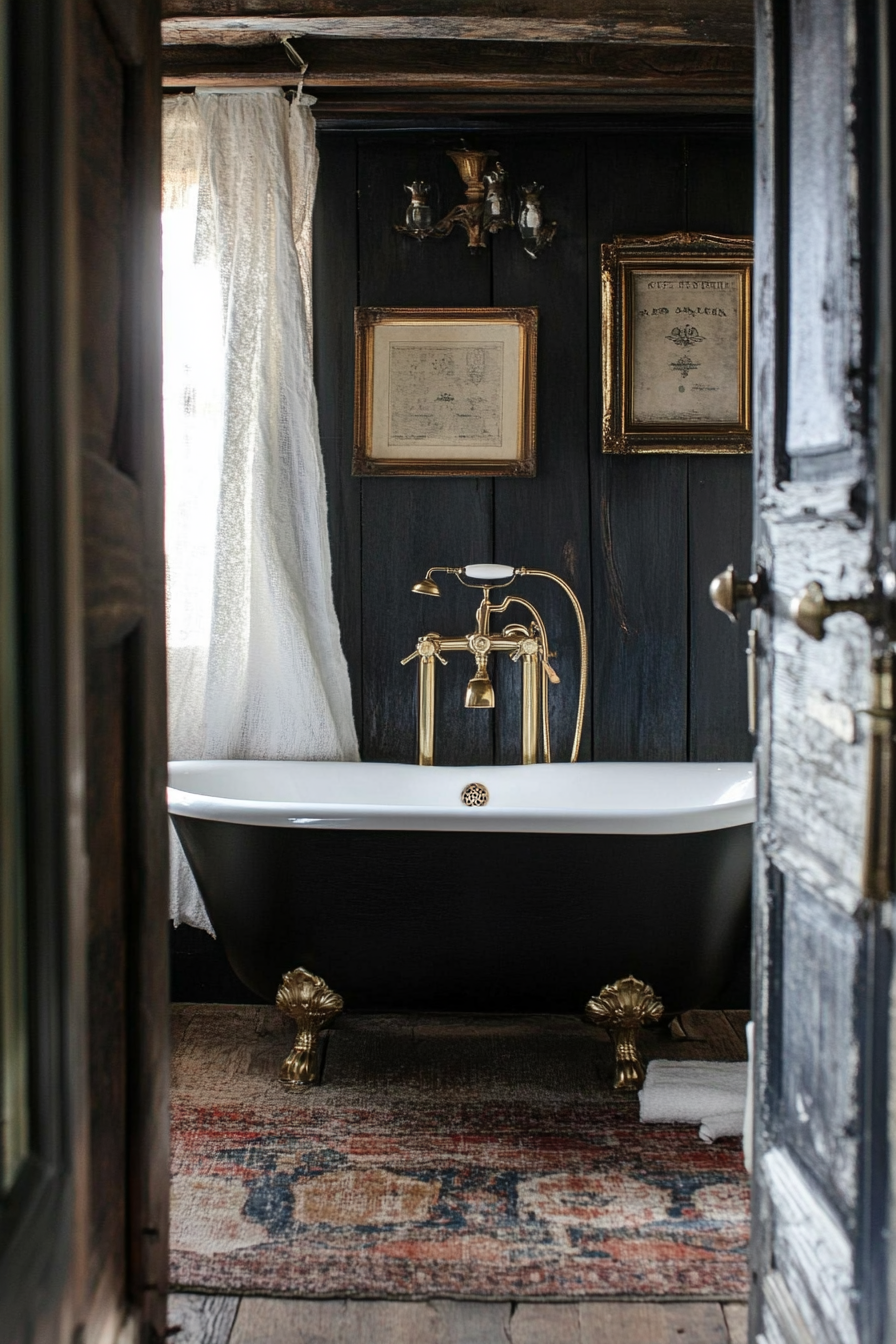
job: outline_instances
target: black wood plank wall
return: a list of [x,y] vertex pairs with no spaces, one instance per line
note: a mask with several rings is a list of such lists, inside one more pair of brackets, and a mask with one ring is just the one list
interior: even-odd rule
[[[523,132],[516,126],[469,134],[470,143],[494,143],[514,177],[543,181],[545,206],[560,227],[555,245],[534,262],[515,237],[498,235],[486,256],[469,256],[463,235],[421,244],[394,232],[407,200],[402,185],[417,176],[438,183],[443,210],[461,198],[460,179],[444,152],[460,139],[460,130],[385,133],[319,130],[321,160],[314,238],[315,356],[322,440],[327,475],[335,591],[364,759],[407,761],[416,759],[416,667],[399,664],[427,629],[455,635],[471,630],[476,595],[446,578],[439,601],[409,591],[429,566],[488,560],[553,570],[571,582],[588,615],[593,674],[581,759],[748,759],[752,747],[746,730],[745,621],[736,630],[708,604],[707,583],[730,561],[743,573],[750,567],[751,460],[725,456],[603,456],[600,439],[600,244],[618,233],[659,233],[681,228],[733,234],[752,232],[752,146],[748,131],[670,130],[661,123],[636,130]],[[354,305],[539,306],[538,475],[534,480],[351,478]],[[497,712],[464,711],[462,699],[473,660],[454,654],[438,673],[436,760],[451,765],[519,760],[519,672],[502,658],[495,670]],[[555,760],[568,757],[577,688],[576,626],[566,599],[554,585],[533,579],[518,586],[543,611],[563,681],[552,694]]]

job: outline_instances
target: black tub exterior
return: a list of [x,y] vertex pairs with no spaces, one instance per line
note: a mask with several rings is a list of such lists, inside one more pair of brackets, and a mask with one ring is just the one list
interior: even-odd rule
[[282,974],[300,964],[323,977],[353,1011],[401,1010],[575,1012],[607,982],[631,974],[651,983],[669,1010],[695,1007],[712,1000],[729,981],[749,917],[752,827],[747,825],[680,835],[519,834],[465,831],[295,830],[174,816],[174,823],[229,961],[241,981],[264,999],[273,1000]]

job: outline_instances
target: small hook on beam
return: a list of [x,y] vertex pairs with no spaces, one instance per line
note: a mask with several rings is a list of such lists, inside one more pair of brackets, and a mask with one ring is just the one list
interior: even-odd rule
[[301,56],[292,44],[292,39],[288,37],[283,37],[280,40],[283,47],[291,64],[299,71],[300,75],[304,75],[308,68],[308,64]]

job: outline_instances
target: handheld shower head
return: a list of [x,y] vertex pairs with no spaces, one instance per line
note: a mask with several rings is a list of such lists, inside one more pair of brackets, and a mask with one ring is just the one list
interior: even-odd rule
[[450,567],[434,566],[428,570],[424,579],[411,587],[413,593],[436,597],[441,595],[439,587],[432,578],[434,572],[444,572],[455,575],[463,583],[465,578],[475,586],[505,585],[515,577],[516,571],[510,566],[491,564],[475,564],[462,567]]
[[424,579],[412,587],[412,592],[438,598],[441,594],[439,588],[431,576],[436,572],[442,572],[460,574],[460,570],[452,567],[434,566],[428,569]]

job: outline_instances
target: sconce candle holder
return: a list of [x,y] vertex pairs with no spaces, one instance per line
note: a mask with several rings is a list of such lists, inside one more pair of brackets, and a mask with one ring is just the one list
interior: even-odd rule
[[521,203],[518,221],[519,232],[527,254],[535,259],[553,239],[557,226],[555,221],[549,223],[545,222],[540,197],[543,187],[534,182],[520,189]]
[[[433,224],[430,200],[431,185],[421,180],[415,180],[404,188],[412,197],[406,211],[404,224],[396,224],[394,229],[419,240],[447,237],[457,225],[467,233],[469,251],[474,252],[487,246],[487,237],[517,223],[525,251],[534,259],[553,240],[557,227],[556,221],[546,223],[540,197],[543,187],[534,182],[520,189],[521,205],[517,221],[514,217],[508,174],[497,159],[498,150],[474,150],[462,145],[461,149],[446,151],[458,170],[465,187],[465,201],[452,209],[442,218]],[[492,169],[485,171],[492,158],[495,162]]]

